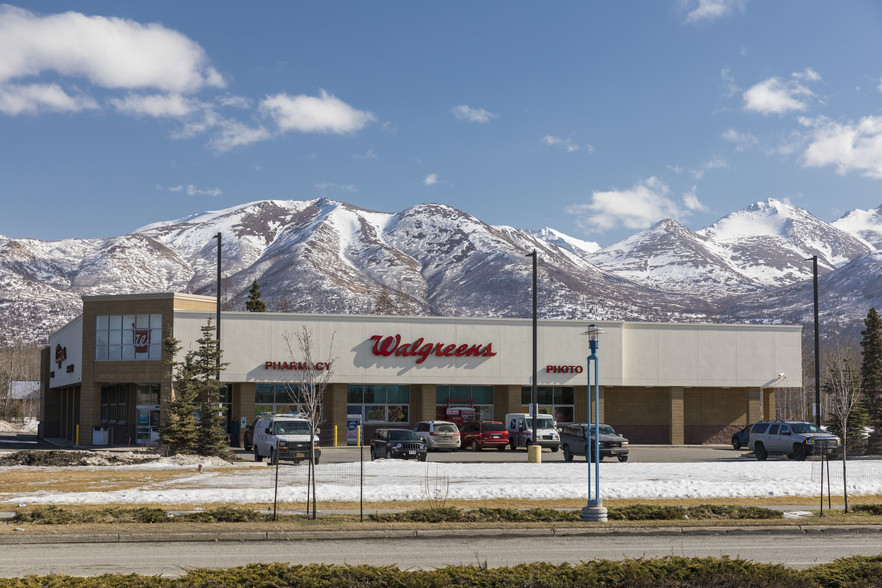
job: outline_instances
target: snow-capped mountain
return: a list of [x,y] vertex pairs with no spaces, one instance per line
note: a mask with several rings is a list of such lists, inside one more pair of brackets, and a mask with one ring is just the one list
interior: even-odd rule
[[776,286],[810,278],[812,274],[811,264],[806,263],[805,259],[817,255],[820,268],[830,271],[873,250],[870,245],[850,234],[818,219],[804,210],[778,200],[770,199],[765,202],[755,203],[740,211],[732,213],[697,233],[716,244],[730,264],[748,277],[765,286]]
[[882,249],[882,205],[879,208],[871,210],[854,209],[832,223],[833,226],[850,234],[859,237],[876,249]]
[[651,287],[672,292],[699,294],[711,300],[728,294],[752,292],[762,288],[762,284],[748,276],[731,263],[726,251],[708,238],[691,231],[676,221],[668,219],[657,223],[648,229],[598,251],[587,258],[601,269]]
[[[847,221],[836,228],[793,206],[772,200],[755,204],[695,233],[670,219],[606,248],[550,229],[534,232],[489,224],[444,204],[421,204],[397,213],[376,212],[324,199],[306,201],[260,201],[145,226],[131,234],[109,239],[68,240],[53,242],[0,237],[0,344],[14,341],[37,342],[80,312],[82,295],[168,291],[215,294],[217,234],[222,234],[223,295],[227,308],[243,309],[252,281],[257,280],[270,310],[339,313],[383,313],[479,316],[529,316],[531,305],[532,263],[524,255],[536,249],[539,255],[539,310],[542,317],[671,321],[791,321],[801,316],[806,278],[811,278],[811,264],[803,260],[817,254],[826,273],[824,284],[837,299],[824,310],[832,317],[863,317],[870,305],[882,306],[882,290],[879,286],[880,254],[867,238],[850,234]],[[866,236],[882,227],[866,219],[857,230]]]

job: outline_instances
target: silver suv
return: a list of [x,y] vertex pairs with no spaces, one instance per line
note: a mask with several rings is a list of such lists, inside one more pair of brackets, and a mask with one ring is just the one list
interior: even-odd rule
[[820,455],[825,449],[828,453],[839,446],[841,440],[835,435],[825,433],[814,423],[799,421],[759,421],[753,425],[750,431],[748,445],[758,460],[764,460],[771,454],[784,454],[790,459],[802,461],[811,455]]
[[455,423],[448,421],[438,420],[436,421],[421,421],[416,424],[413,429],[417,436],[425,442],[428,449],[433,450],[443,449],[454,450],[460,447],[461,439],[460,432]]

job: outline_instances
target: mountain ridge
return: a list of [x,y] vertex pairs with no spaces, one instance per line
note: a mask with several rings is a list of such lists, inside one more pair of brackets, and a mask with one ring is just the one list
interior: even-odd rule
[[145,225],[133,233],[106,239],[68,239],[53,242],[0,237],[0,319],[6,327],[0,343],[45,341],[50,333],[78,314],[82,295],[175,291],[214,295],[216,278],[216,234],[222,233],[223,304],[229,309],[243,309],[252,282],[257,279],[270,310],[303,312],[524,317],[531,311],[531,265],[524,255],[535,249],[539,255],[539,313],[543,318],[568,318],[697,322],[797,322],[804,321],[802,283],[811,279],[811,265],[805,259],[817,254],[828,303],[822,312],[829,320],[862,319],[869,307],[882,305],[882,289],[876,287],[882,255],[874,239],[882,243],[882,206],[872,211],[851,211],[833,223],[823,222],[804,210],[774,198],[754,203],[696,232],[669,218],[605,248],[548,227],[538,232],[491,225],[446,204],[424,202],[395,213],[380,212],[322,198],[311,200],[262,200]]

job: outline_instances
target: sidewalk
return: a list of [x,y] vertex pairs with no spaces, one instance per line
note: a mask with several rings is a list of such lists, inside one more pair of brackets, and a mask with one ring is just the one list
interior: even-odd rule
[[683,526],[673,527],[613,527],[599,526],[594,523],[585,523],[584,527],[567,526],[563,527],[552,526],[523,528],[501,527],[482,527],[398,529],[332,530],[311,531],[297,530],[290,531],[268,530],[218,531],[189,531],[119,532],[71,534],[22,534],[0,535],[0,545],[21,544],[114,543],[282,541],[348,540],[352,541],[383,538],[418,538],[426,539],[468,537],[474,539],[482,536],[497,537],[502,529],[508,537],[616,537],[708,535],[796,535],[813,533],[834,535],[861,534],[878,534],[882,540],[882,525],[816,525],[696,527]]

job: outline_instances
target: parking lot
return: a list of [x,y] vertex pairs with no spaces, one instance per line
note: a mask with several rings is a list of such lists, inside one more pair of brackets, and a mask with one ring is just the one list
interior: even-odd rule
[[[735,450],[729,445],[676,446],[656,445],[632,445],[628,462],[649,463],[679,463],[696,462],[696,463],[755,460],[754,456],[743,450]],[[522,448],[514,451],[507,449],[503,451],[488,449],[477,452],[469,450],[445,451],[431,451],[428,456],[428,462],[489,463],[515,463],[528,461],[527,450]],[[329,448],[324,446],[322,455],[329,456],[331,452],[346,454],[346,460],[357,461],[359,448],[352,447]],[[541,455],[542,462],[564,462],[562,451],[554,452],[546,448]],[[245,460],[253,459],[252,453],[237,449],[235,453],[238,458]],[[369,459],[370,447],[364,447],[365,459]],[[617,463],[616,459],[606,459],[603,463]],[[584,461],[583,457],[576,457],[574,461]]]

